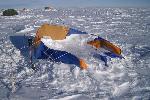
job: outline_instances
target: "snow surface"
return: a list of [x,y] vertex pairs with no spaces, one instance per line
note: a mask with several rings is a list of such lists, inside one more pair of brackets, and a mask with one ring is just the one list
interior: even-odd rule
[[[0,85],[0,96],[1,100],[149,100],[150,98],[150,44],[150,9],[148,8],[64,8],[50,11],[45,11],[42,9],[30,9],[20,13],[16,16],[0,16]],[[88,35],[72,35],[61,41],[53,41],[49,39],[43,38],[44,43],[51,48],[68,51],[77,56],[84,59],[88,63],[89,67],[87,71],[82,71],[77,67],[73,65],[69,65],[61,63],[55,63],[48,60],[35,60],[35,65],[38,70],[34,71],[30,68],[28,52],[27,45],[27,39],[23,36],[34,36],[37,28],[44,23],[55,24],[68,26],[79,30],[88,32]],[[122,54],[125,59],[108,59],[108,63],[109,67],[106,67],[102,61],[95,55],[100,55],[102,50],[97,51],[90,46],[86,45],[87,41],[94,39],[94,36],[89,34],[94,34],[99,35],[104,38],[112,42],[122,48]],[[14,37],[15,41],[12,41]]]

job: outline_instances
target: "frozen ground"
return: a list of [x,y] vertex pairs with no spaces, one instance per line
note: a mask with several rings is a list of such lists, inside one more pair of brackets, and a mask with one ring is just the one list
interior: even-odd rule
[[[150,98],[150,38],[150,8],[83,8],[67,8],[65,9],[58,9],[51,11],[45,11],[41,9],[36,9],[23,11],[19,10],[19,15],[11,17],[0,16],[0,84],[0,96],[1,100],[149,100]],[[108,63],[109,67],[107,68],[105,67],[103,62],[94,56],[93,55],[100,52],[96,51],[92,48],[85,45],[85,41],[93,39],[94,37],[90,35],[86,36],[72,36],[67,38],[69,39],[63,42],[65,45],[65,49],[61,43],[56,45],[50,44],[54,49],[54,46],[58,48],[62,46],[64,50],[71,52],[79,57],[83,57],[89,65],[89,72],[82,71],[78,72],[77,67],[75,69],[71,70],[74,66],[60,63],[54,63],[47,60],[39,60],[35,61],[35,65],[39,69],[35,72],[32,71],[28,63],[29,62],[27,53],[26,49],[23,56],[20,50],[16,48],[10,40],[10,36],[23,36],[24,34],[29,35],[34,35],[38,27],[46,22],[46,23],[64,25],[84,31],[88,32],[90,34],[96,34],[114,43],[122,48],[122,55],[126,58],[121,60],[117,59],[111,59]],[[23,40],[18,38],[16,43],[18,44],[25,40]],[[23,50],[24,46],[25,45],[21,45]],[[76,75],[78,76],[76,79]]]

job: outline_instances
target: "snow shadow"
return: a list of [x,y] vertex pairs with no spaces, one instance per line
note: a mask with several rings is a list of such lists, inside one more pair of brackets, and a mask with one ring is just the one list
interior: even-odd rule
[[132,46],[130,50],[131,50],[131,52],[134,56],[133,62],[136,63],[138,63],[143,60],[143,61],[147,61],[149,59],[150,55],[150,46],[141,46],[143,47]]
[[34,38],[31,36],[10,36],[10,38],[9,36],[10,40],[14,46],[18,49],[19,49],[19,50],[22,56],[23,55],[24,57],[28,57],[29,54],[28,41],[29,38]]

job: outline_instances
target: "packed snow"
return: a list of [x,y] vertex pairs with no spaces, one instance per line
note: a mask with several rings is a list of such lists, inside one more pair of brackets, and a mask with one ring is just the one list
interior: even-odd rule
[[[29,9],[25,11],[18,10],[20,15],[12,16],[0,16],[0,85],[0,96],[1,100],[149,100],[150,98],[150,38],[150,8],[60,8],[62,9],[56,8],[58,9],[46,11],[42,9]],[[24,36],[34,36],[38,28],[45,23],[63,25],[83,31],[84,31],[90,34],[86,35],[72,35],[68,36],[65,40],[58,40],[54,41],[46,37],[42,38],[43,43],[51,48],[59,50],[64,50],[84,59],[89,66],[88,70],[80,70],[77,66],[73,65],[52,62],[48,60],[34,60],[35,66],[38,70],[33,71],[29,63],[29,58],[28,51],[27,40]],[[108,58],[108,67],[97,57],[93,55],[101,54],[102,49],[96,50],[92,47],[86,44],[86,42],[95,38],[97,36],[89,35],[92,34],[98,35],[110,41],[122,49],[122,54],[125,59],[118,59]],[[15,37],[15,42],[11,39]],[[21,49],[20,49],[16,46],[21,46]]]

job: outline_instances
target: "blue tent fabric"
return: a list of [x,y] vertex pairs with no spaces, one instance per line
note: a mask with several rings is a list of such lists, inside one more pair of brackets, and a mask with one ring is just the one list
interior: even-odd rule
[[105,66],[109,67],[108,66],[107,61],[108,63],[107,56],[106,55],[100,54],[94,54],[93,56],[98,59],[102,61],[103,63],[104,61]]
[[118,58],[122,59],[123,57],[120,55],[115,54],[111,52],[105,52],[104,54],[112,58]]
[[[101,54],[96,54],[93,56],[99,59],[105,63],[105,67],[106,65],[108,68],[108,64],[107,64],[109,57],[112,58],[119,58],[120,59],[125,58],[123,56],[114,54],[115,53],[109,52],[105,52]],[[111,59],[110,58],[110,60],[111,60]]]
[[107,56],[99,55],[100,59],[105,63],[105,66],[108,66],[107,62],[108,60],[107,61]]
[[93,40],[105,40],[106,42],[106,40],[102,38],[99,36]]
[[70,36],[68,35],[75,34],[89,34],[87,32],[83,32],[72,28],[70,28],[67,35]]
[[39,46],[35,49],[35,53],[34,57],[37,59],[49,59],[56,62],[61,62],[67,64],[73,64],[79,67],[80,66],[80,62],[78,58],[74,55],[65,51],[63,51],[51,49],[46,46],[45,46],[43,42],[41,42]]

